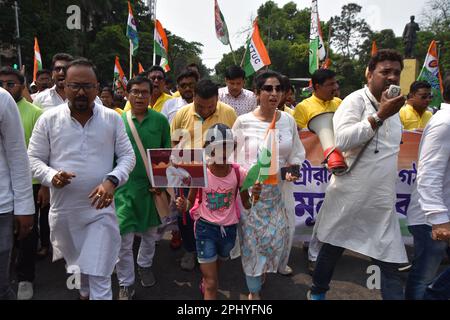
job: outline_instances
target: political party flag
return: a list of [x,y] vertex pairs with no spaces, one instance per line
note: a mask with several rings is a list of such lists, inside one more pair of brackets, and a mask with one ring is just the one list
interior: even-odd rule
[[215,0],[215,10],[214,8],[215,14],[215,26],[217,38],[225,45],[229,45],[229,36],[227,26],[224,19],[223,15],[220,10],[217,0]]
[[113,82],[114,88],[123,87],[126,91],[127,79],[119,62],[119,57],[117,56],[115,57],[114,76],[114,80]]
[[130,51],[134,57],[137,53],[137,52],[139,45],[138,33],[137,31],[136,22],[134,18],[130,2],[128,0],[128,8],[129,10],[127,27],[126,36],[129,38],[130,42]]
[[431,85],[432,89],[433,99],[429,106],[440,109],[440,104],[443,102],[442,95],[443,90],[441,74],[439,70],[439,65],[437,49],[437,45],[435,40],[433,40],[430,45],[428,51],[423,67],[419,75],[417,80],[426,81]]
[[141,64],[142,63],[138,63],[138,72],[139,74],[145,71],[145,70]]
[[376,42],[377,41],[373,40],[371,50],[371,56],[374,56],[378,51],[377,44],[376,46]]
[[247,42],[247,47],[244,60],[244,69],[247,77],[251,75],[259,70],[265,66],[272,64],[267,51],[267,50],[260,36],[259,28],[257,23],[257,19],[255,19],[253,25],[253,31],[252,36]]
[[276,138],[276,124],[277,112],[275,112],[272,120],[266,132],[264,141],[265,141],[258,153],[257,163],[250,168],[241,188],[241,191],[247,190],[257,182],[274,185],[278,184],[278,141]]
[[312,0],[311,11],[310,37],[309,56],[309,71],[312,75],[314,71],[318,69],[321,61],[325,60],[326,56],[326,52],[323,39],[318,11],[318,7],[317,0]]
[[42,60],[37,38],[35,36],[34,41],[34,63],[33,78],[33,82],[37,81],[36,80],[36,75],[38,71],[38,70],[42,70]]
[[168,40],[165,32],[163,27],[159,20],[155,20],[154,39],[154,54],[160,56],[161,58],[160,62],[160,66],[167,72],[170,71],[170,67],[168,61]]

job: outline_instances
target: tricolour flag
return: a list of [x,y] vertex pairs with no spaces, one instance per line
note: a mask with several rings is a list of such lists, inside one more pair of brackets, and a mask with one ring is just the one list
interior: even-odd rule
[[426,81],[431,85],[432,89],[433,99],[429,105],[436,108],[440,108],[440,104],[443,102],[442,95],[443,88],[442,83],[442,78],[439,69],[439,65],[437,49],[437,45],[435,40],[433,40],[430,45],[428,51],[423,67],[419,75],[417,80]]
[[326,56],[326,52],[322,35],[319,16],[318,11],[318,7],[317,0],[312,0],[311,11],[310,39],[309,54],[309,71],[311,75],[318,69],[320,65],[320,61],[325,60]]
[[38,71],[38,70],[42,70],[42,60],[37,38],[35,36],[34,41],[34,63],[33,78],[33,82],[36,81],[36,75]]
[[130,42],[130,49],[132,53],[133,57],[134,56],[138,53],[137,52],[139,45],[138,33],[137,31],[136,22],[134,18],[130,2],[128,0],[128,6],[129,12],[127,26],[126,36],[129,38]]
[[154,39],[154,49],[155,55],[161,56],[160,65],[166,72],[170,71],[170,67],[168,61],[168,40],[165,32],[163,27],[159,20],[155,20]]
[[276,124],[277,112],[275,112],[272,120],[265,134],[264,143],[258,153],[257,163],[250,168],[241,188],[241,191],[247,190],[257,182],[274,185],[278,184],[278,146],[278,140],[276,137]]
[[251,75],[259,70],[265,66],[272,64],[267,51],[267,50],[261,38],[256,18],[253,25],[253,31],[252,36],[247,42],[247,46],[246,53],[244,61],[244,69],[247,77]]
[[377,41],[373,40],[371,50],[371,55],[372,57],[375,56],[378,51],[377,44],[376,46],[376,42]]
[[117,56],[115,57],[114,76],[114,80],[113,82],[114,88],[123,87],[126,91],[127,80],[119,62],[119,57]]
[[217,0],[215,0],[215,10],[214,8],[215,16],[215,26],[217,38],[225,45],[229,45],[229,36],[227,26],[224,19],[223,15],[220,10]]

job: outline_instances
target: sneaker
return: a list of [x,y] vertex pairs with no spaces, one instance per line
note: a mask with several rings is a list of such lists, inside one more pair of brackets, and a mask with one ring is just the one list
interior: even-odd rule
[[182,242],[181,233],[178,231],[172,231],[172,238],[170,242],[170,245],[171,249],[175,250],[180,248],[182,244]]
[[286,265],[284,269],[280,269],[279,268],[278,273],[282,275],[288,276],[292,275],[293,271],[292,268],[287,265]]
[[309,291],[308,289],[307,294],[307,300],[326,300],[326,294],[324,293],[316,294],[312,294],[310,289]]
[[141,285],[144,287],[150,287],[154,285],[155,285],[156,281],[153,273],[151,269],[151,267],[146,268],[138,267],[138,272],[141,279]]
[[182,258],[181,261],[180,265],[182,269],[187,271],[191,271],[195,268],[196,260],[196,254],[192,252],[186,252]]
[[311,276],[313,275],[316,265],[316,261],[308,260],[307,266],[308,272]]
[[130,286],[129,287],[125,286],[120,286],[119,295],[118,300],[132,300],[134,296],[135,292],[134,288]]
[[399,264],[398,268],[398,272],[409,272],[412,267],[412,264],[408,263],[401,263],[403,264]]
[[26,281],[22,281],[18,283],[17,301],[18,300],[28,300],[32,299],[34,293],[33,290],[33,286],[32,282]]

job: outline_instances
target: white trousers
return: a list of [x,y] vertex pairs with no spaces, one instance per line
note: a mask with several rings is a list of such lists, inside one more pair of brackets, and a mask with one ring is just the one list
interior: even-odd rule
[[97,276],[89,275],[85,274],[81,274],[80,279],[80,288],[79,292],[81,296],[85,297],[89,297],[90,300],[112,300],[113,294],[112,296],[111,277]]
[[[132,286],[135,281],[135,275],[133,251],[133,245],[135,233],[126,233],[128,234],[122,235],[121,246],[119,254],[119,259],[116,265],[116,272],[120,287],[121,286]],[[137,234],[141,236],[141,241],[138,253],[137,261],[138,267],[147,268],[152,266],[153,259],[155,252],[155,243],[159,237],[156,226],[148,229],[145,233]]]

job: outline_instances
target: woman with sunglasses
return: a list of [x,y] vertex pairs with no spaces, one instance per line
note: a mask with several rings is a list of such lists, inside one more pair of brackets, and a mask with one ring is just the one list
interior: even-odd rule
[[[255,83],[259,106],[253,111],[238,117],[233,127],[233,131],[238,140],[237,154],[238,160],[247,169],[262,159],[262,151],[265,146],[271,151],[270,159],[277,161],[277,172],[260,170],[259,178],[264,181],[259,201],[254,204],[251,209],[242,211],[239,227],[239,236],[242,262],[248,288],[250,293],[248,299],[260,299],[260,293],[265,273],[276,273],[281,265],[285,265],[288,259],[290,230],[288,220],[293,213],[287,213],[282,191],[285,183],[281,180],[291,182],[299,178],[298,166],[302,164],[305,156],[304,148],[298,135],[295,120],[287,113],[277,110],[282,95],[281,74],[271,71],[266,71],[257,77]],[[285,174],[281,176],[280,172],[282,167],[289,167]],[[271,143],[265,137],[275,137]],[[261,177],[270,174],[267,180]]]

